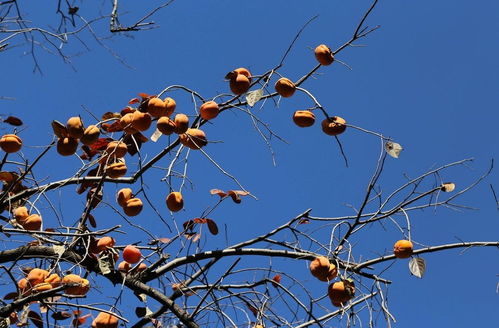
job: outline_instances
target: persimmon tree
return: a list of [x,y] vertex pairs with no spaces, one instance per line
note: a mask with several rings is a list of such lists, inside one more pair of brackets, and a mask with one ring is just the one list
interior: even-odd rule
[[[378,1],[374,1],[360,18],[352,33],[336,45],[319,45],[310,52],[310,69],[294,80],[283,75],[290,52],[310,21],[301,28],[277,62],[271,63],[266,71],[257,72],[244,68],[228,68],[226,93],[203,95],[194,88],[177,84],[161,86],[152,94],[124,95],[122,111],[94,113],[76,112],[52,122],[53,140],[33,158],[23,156],[23,147],[37,142],[22,137],[23,118],[9,116],[2,123],[14,129],[0,139],[3,155],[0,172],[3,187],[0,197],[3,248],[0,252],[0,263],[6,292],[0,306],[1,326],[33,324],[38,327],[71,326],[116,327],[121,324],[133,327],[264,327],[353,326],[364,320],[369,324],[391,325],[394,320],[386,295],[392,281],[384,276],[394,261],[406,261],[412,274],[421,278],[425,271],[424,254],[478,246],[499,247],[499,241],[468,241],[420,247],[411,229],[421,212],[441,208],[462,209],[458,199],[486,178],[493,166],[467,186],[460,186],[448,172],[467,166],[471,158],[442,165],[414,176],[407,176],[394,188],[384,188],[381,183],[387,161],[396,161],[403,147],[382,132],[350,124],[351,117],[340,117],[323,106],[306,82],[331,65],[342,65],[337,56],[378,29],[367,22]],[[378,156],[372,159],[374,169],[359,202],[352,206],[350,214],[318,216],[308,209],[276,224],[270,231],[232,243],[222,240],[227,231],[217,218],[217,211],[234,203],[244,211],[244,204],[256,196],[209,153],[217,142],[209,137],[211,129],[232,129],[217,125],[217,118],[236,111],[246,115],[273,155],[272,142],[280,138],[257,113],[256,108],[275,107],[291,100],[300,93],[309,100],[309,106],[294,113],[292,119],[297,128],[321,129],[334,143],[348,171],[348,161],[342,142],[353,130],[366,138],[376,138],[380,144]],[[184,192],[192,183],[189,172],[195,165],[212,165],[229,181],[223,189],[197,190],[195,194],[212,194],[212,201],[200,215],[186,217],[187,209],[197,200],[185,199]],[[388,241],[393,250],[379,249],[379,256],[370,257],[357,251],[364,239],[357,237],[379,225],[399,230],[399,240]],[[36,169],[44,164],[48,152],[56,150],[61,164],[71,156],[78,156],[81,165],[69,168],[72,173],[62,179],[46,181],[38,177]],[[59,217],[55,204],[68,198],[77,198],[83,201],[77,218]],[[112,13],[113,28],[122,31],[142,28],[142,20],[129,28],[120,27]],[[304,282],[292,274],[293,270],[306,271],[311,280]],[[138,220],[145,212],[155,224],[149,225]],[[191,101],[179,106],[179,93]],[[204,164],[191,160],[194,155],[204,159]],[[66,25],[70,18],[61,13],[61,21]],[[123,222],[113,225],[109,215]],[[17,5],[17,1],[5,1],[2,5]],[[134,240],[131,244],[122,242],[125,236]],[[162,203],[155,202],[156,194],[161,194]]]

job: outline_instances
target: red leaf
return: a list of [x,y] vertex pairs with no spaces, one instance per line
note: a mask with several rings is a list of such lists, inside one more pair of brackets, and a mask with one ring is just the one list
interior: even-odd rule
[[207,223],[207,219],[203,218],[195,218],[192,220],[194,223],[203,224]]
[[141,101],[137,98],[133,98],[129,100],[128,104],[131,104],[129,105],[133,104],[138,103]]
[[136,111],[137,110],[131,107],[128,106],[124,108],[120,111],[121,116],[123,116],[129,113],[132,113]]
[[116,121],[111,124],[105,123],[101,125],[102,129],[109,133],[112,132],[118,132],[123,131],[123,127],[121,126],[120,121]]
[[276,274],[273,278],[272,281],[273,279],[273,283],[272,283],[275,288],[276,288],[279,286],[276,284],[281,282],[281,276],[280,274]]
[[106,149],[106,148],[109,143],[110,142],[114,140],[111,138],[100,138],[90,145],[90,149],[93,151],[100,151]]
[[4,121],[4,122],[14,126],[21,126],[23,124],[22,120],[18,118],[13,116],[8,116]]
[[[87,190],[85,189],[91,188],[89,187],[93,187],[97,184],[95,182],[86,181],[82,182],[77,190],[77,194],[81,194]],[[87,173],[87,177],[92,177],[96,176],[98,172],[98,168],[94,168]]]
[[33,311],[29,311],[28,316],[28,317],[33,323],[37,328],[42,328],[44,327],[42,318],[41,317],[37,312]]
[[209,230],[211,234],[216,235],[217,235],[219,231],[216,223],[211,219],[206,219],[208,227]]
[[16,292],[11,292],[7,294],[2,298],[5,300],[10,300],[14,299],[18,297],[18,293]]
[[90,317],[90,314],[86,314],[86,315],[79,317],[81,316],[78,316],[74,319],[73,319],[72,323],[73,327],[79,327],[85,323],[88,317]]
[[153,96],[146,94],[148,93],[139,93],[138,95],[142,98],[146,99],[151,97]]

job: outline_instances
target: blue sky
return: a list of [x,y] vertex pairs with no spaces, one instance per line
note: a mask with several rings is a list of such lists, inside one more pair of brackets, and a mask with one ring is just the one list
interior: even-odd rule
[[[20,134],[25,142],[24,153],[31,158],[52,140],[50,122],[55,119],[65,122],[68,117],[81,114],[85,122],[92,122],[92,117],[83,108],[97,116],[107,111],[119,111],[139,92],[154,94],[173,84],[181,84],[198,91],[207,99],[228,90],[224,75],[236,67],[248,67],[253,74],[261,74],[277,64],[296,33],[312,16],[319,15],[303,32],[279,72],[295,81],[316,65],[312,49],[323,42],[334,49],[348,40],[369,1],[316,1],[309,3],[294,1],[177,1],[152,17],[160,28],[103,40],[105,44],[126,61],[128,68],[92,39],[88,33],[82,35],[88,49],[74,39],[62,49],[74,55],[71,66],[38,47],[35,55],[44,74],[32,73],[33,63],[21,38],[15,39],[17,47],[2,53],[2,96],[16,99],[0,101],[0,114],[22,117],[26,127]],[[498,157],[499,49],[499,3],[495,1],[468,2],[464,1],[381,1],[367,21],[370,26],[381,25],[380,29],[336,57],[352,69],[338,63],[320,69],[319,74],[304,84],[330,113],[344,117],[348,123],[392,137],[405,148],[399,160],[389,158],[380,182],[384,190],[390,191],[405,181],[404,174],[412,177],[443,164],[471,157],[475,159],[469,166],[447,171],[441,178],[455,182],[459,189],[468,185],[488,169],[491,159]],[[229,245],[267,231],[308,208],[318,217],[352,215],[350,204],[358,207],[376,163],[380,145],[379,138],[350,129],[340,137],[350,164],[346,169],[335,141],[321,132],[317,122],[314,128],[298,129],[291,121],[292,111],[312,106],[304,94],[298,94],[288,99],[281,99],[278,109],[270,100],[263,108],[256,106],[252,111],[286,141],[272,140],[277,166],[273,168],[271,154],[246,115],[237,111],[226,112],[205,129],[209,139],[224,143],[211,143],[205,150],[260,200],[246,199],[239,205],[226,203],[212,214],[219,226],[227,225]],[[496,291],[498,267],[497,250],[489,249],[452,250],[424,255],[429,269],[422,281],[409,275],[406,261],[397,261],[385,274],[393,283],[389,290],[389,304],[399,327],[440,326],[467,327],[473,325],[490,326],[499,323],[496,311],[499,301]],[[485,181],[461,197],[458,203],[480,209],[458,211],[442,208],[412,213],[412,239],[423,245],[445,244],[463,240],[498,241],[499,213],[490,189],[491,183],[499,193],[498,175],[496,168]],[[189,169],[194,188],[185,190],[186,210],[177,215],[178,222],[197,216],[215,201],[208,191],[212,188],[235,189],[236,185],[221,173],[199,152],[190,157]],[[403,237],[395,228],[376,225],[355,239],[357,257],[367,258],[389,253],[394,241]],[[61,158],[52,150],[37,171],[38,177],[54,180],[70,176],[81,164],[77,158]],[[83,207],[83,197],[66,198],[65,192],[52,194],[54,204],[65,220],[72,221]],[[155,200],[160,206],[166,190],[161,170],[154,170],[146,178]],[[287,261],[281,264],[303,278],[319,296],[321,291],[307,273],[305,265]],[[126,24],[143,15],[149,8],[136,9],[134,4],[124,2],[122,22]],[[28,9],[29,19],[56,19],[52,7]],[[102,225],[122,223],[107,207],[97,209]],[[177,110],[192,111],[190,97],[177,92],[168,95],[177,99]],[[145,227],[157,229],[153,211],[148,208],[136,221]],[[151,156],[167,143],[163,138],[157,144],[147,143],[143,151]],[[80,4],[80,14],[88,18],[95,14],[88,3]],[[220,235],[206,245],[221,248],[226,242]],[[107,20],[95,25],[96,31],[106,36]],[[113,203],[114,187],[109,185],[104,199]],[[135,242],[136,238],[131,234],[120,237],[120,243]],[[50,213],[49,205],[43,203],[42,208]],[[377,273],[388,265],[376,266]],[[255,259],[253,265],[266,266]],[[157,235],[169,236],[166,230]],[[12,128],[4,126],[5,134]]]

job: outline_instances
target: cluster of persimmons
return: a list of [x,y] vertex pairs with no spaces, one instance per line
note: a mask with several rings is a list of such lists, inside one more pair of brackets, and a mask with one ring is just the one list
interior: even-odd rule
[[[54,121],[52,127],[57,138],[56,151],[63,156],[75,155],[80,144],[88,160],[97,155],[98,175],[105,175],[115,180],[126,175],[127,169],[125,158],[132,148],[138,151],[136,140],[143,142],[148,140],[142,133],[155,124],[156,131],[167,136],[176,135],[183,146],[193,150],[197,150],[207,145],[208,141],[205,132],[199,128],[204,122],[215,119],[221,111],[220,104],[212,100],[203,102],[200,106],[196,118],[197,125],[193,124],[185,113],[176,113],[176,101],[169,97],[163,99],[145,94],[140,94],[141,99],[133,98],[128,105],[139,104],[135,107],[129,106],[119,113],[107,113],[101,122],[94,125],[85,126],[81,118],[77,116],[69,118],[65,124]],[[63,277],[40,268],[34,268],[18,281],[18,286],[22,296],[44,291],[64,285],[64,294],[84,297],[90,288],[89,281],[75,274],[69,274]],[[146,270],[146,265],[141,262],[142,254],[137,246],[129,245],[122,250],[123,261],[118,264],[116,269],[126,274],[132,274]],[[247,68],[238,68],[226,75],[231,92],[238,96],[246,94],[251,87],[254,78]],[[330,284],[328,293],[333,305],[340,306],[352,298],[355,292],[355,286],[351,280],[347,279]],[[131,188],[122,188],[116,195],[117,202],[127,216],[136,216],[143,210],[143,201],[135,196]],[[115,247],[115,240],[108,235],[97,239],[93,237],[87,253],[94,257],[109,255],[117,262],[119,254]],[[309,265],[312,275],[322,281],[332,281],[337,277],[338,268],[325,257],[318,257]],[[35,231],[42,229],[42,217],[38,214],[30,214],[26,207],[20,206],[11,210],[16,223],[24,229]],[[335,136],[344,132],[346,128],[346,120],[337,116],[324,118],[321,124],[322,131],[328,135]],[[22,139],[15,134],[6,134],[0,138],[0,148],[7,153],[17,153],[22,147]],[[285,98],[292,97],[298,88],[290,79],[281,76],[274,85],[276,93]],[[309,127],[315,124],[315,116],[312,110],[298,110],[292,116],[293,122],[300,127]],[[184,208],[184,199],[179,191],[171,191],[166,197],[167,208],[172,212],[178,212]],[[319,45],[315,50],[315,56],[320,65],[331,65],[334,60],[333,52],[325,45]],[[119,319],[105,312],[101,312],[92,323],[92,327],[117,327]],[[401,258],[412,255],[412,244],[397,242],[394,255]],[[123,131],[123,135],[118,139],[109,138],[110,133]]]

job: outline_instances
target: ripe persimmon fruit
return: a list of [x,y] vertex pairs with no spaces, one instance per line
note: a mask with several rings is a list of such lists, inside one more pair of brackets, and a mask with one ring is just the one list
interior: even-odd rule
[[310,264],[309,268],[312,275],[318,279],[322,281],[330,281],[337,276],[337,270],[336,265],[332,264],[327,257],[319,256],[314,259]]
[[125,156],[127,154],[128,150],[127,145],[122,141],[113,140],[108,143],[106,147],[106,154],[110,156],[113,156],[117,158],[121,158]]
[[114,247],[116,242],[115,242],[114,238],[113,238],[109,236],[104,236],[100,238],[97,241],[96,249],[99,253],[108,249],[108,248],[112,248]]
[[128,188],[123,188],[119,190],[117,194],[117,200],[118,204],[122,207],[125,207],[128,200],[131,199],[133,194],[132,189]]
[[176,103],[174,99],[169,97],[167,97],[162,101],[164,101],[166,109],[166,113],[165,114],[166,116],[170,116],[172,115],[176,108]]
[[398,240],[394,245],[393,252],[396,257],[402,259],[408,258],[412,255],[413,251],[413,245],[411,241],[407,240]]
[[176,114],[174,119],[175,125],[174,133],[180,134],[184,133],[188,130],[189,126],[189,119],[187,115],[181,113],[177,113],[179,114]]
[[143,202],[138,198],[132,198],[127,201],[125,206],[123,207],[124,211],[127,216],[135,216],[139,214],[142,210],[143,206]]
[[314,53],[317,60],[320,64],[326,66],[332,64],[334,60],[334,56],[331,50],[327,45],[323,44],[321,44],[315,48]]
[[118,162],[106,166],[106,173],[109,177],[114,179],[117,178],[124,176],[126,174],[127,170],[125,163],[119,162]]
[[83,278],[78,275],[74,274],[70,274],[65,276],[62,280],[62,284],[79,284],[77,285],[72,287],[68,287],[65,289],[65,293],[69,295],[82,296],[86,295],[90,288],[90,285],[88,280]]
[[100,129],[95,125],[89,125],[85,130],[82,137],[81,136],[80,140],[84,145],[90,145],[97,141],[100,135]]
[[134,134],[138,132],[133,126],[133,113],[127,113],[121,117],[119,122],[121,127],[126,133],[130,134]]
[[315,122],[315,116],[312,111],[306,110],[299,110],[294,112],[293,116],[293,120],[296,125],[300,127],[308,127],[312,126]]
[[332,304],[337,307],[341,306],[350,300],[354,296],[355,292],[355,288],[353,282],[345,281],[341,281],[330,284],[328,288],[328,295],[330,299]]
[[173,134],[176,129],[176,126],[175,121],[170,118],[166,116],[165,116],[158,118],[157,124],[157,128],[161,133],[165,135],[169,135]]
[[294,94],[296,90],[296,86],[295,85],[292,81],[287,78],[281,78],[276,82],[275,87],[275,89],[277,93],[283,97],[290,97]]
[[22,206],[15,208],[13,211],[13,215],[15,219],[18,223],[22,225],[23,223],[29,215],[29,213],[27,207],[23,206]]
[[197,150],[207,145],[207,141],[205,133],[202,130],[198,129],[188,129],[185,133],[180,135],[180,142],[185,146],[191,149],[196,150]]
[[342,118],[338,116],[332,116],[334,117],[327,118],[323,120],[321,124],[322,130],[325,134],[329,135],[334,136],[338,135],[342,133],[346,130],[346,121]]
[[59,138],[57,144],[56,148],[58,153],[63,156],[69,156],[75,154],[77,150],[78,146],[78,140],[74,138],[70,137],[65,137],[63,138]]
[[151,117],[148,113],[144,113],[137,110],[133,113],[132,114],[132,127],[138,131],[145,131],[150,128],[151,122],[152,122]]
[[5,134],[7,135],[3,135],[0,139],[0,148],[7,153],[14,153],[20,150],[22,146],[22,141],[20,137],[14,134]]
[[203,119],[208,120],[214,119],[214,118],[218,116],[219,112],[219,107],[217,103],[213,101],[209,101],[204,103],[203,103],[200,108],[200,115]]
[[75,139],[80,139],[84,134],[84,130],[83,123],[80,117],[76,116],[78,117],[72,117],[68,119],[66,126],[67,131],[69,136]]
[[30,215],[25,219],[21,225],[22,225],[24,229],[29,230],[34,230],[32,231],[39,230],[40,230],[42,223],[42,219],[40,215],[36,214],[31,214],[33,215]]
[[166,200],[166,203],[169,210],[173,212],[177,212],[181,210],[183,208],[184,204],[183,197],[181,193],[179,192],[172,192],[167,196]]
[[46,270],[38,268],[33,268],[28,274],[26,278],[30,286],[34,286],[41,283],[45,282],[45,279],[49,276],[49,272]]
[[167,107],[165,102],[161,99],[157,97],[153,97],[148,100],[147,108],[147,112],[152,116],[158,118],[163,116],[167,116]]
[[96,318],[92,321],[91,327],[94,328],[117,328],[119,322],[117,317],[105,312],[99,312],[99,313]]
[[232,74],[229,81],[229,85],[232,92],[237,95],[241,95],[245,93],[249,90],[251,84],[251,80],[250,77],[244,74],[235,72],[234,70],[234,74]]
[[123,259],[127,262],[131,264],[134,264],[139,262],[141,258],[141,254],[140,250],[136,247],[132,245],[127,245],[123,251]]

